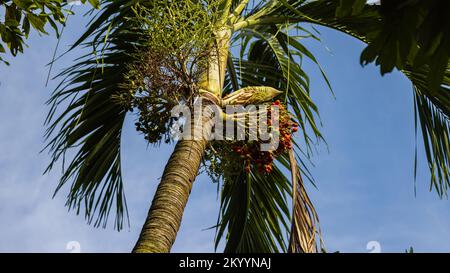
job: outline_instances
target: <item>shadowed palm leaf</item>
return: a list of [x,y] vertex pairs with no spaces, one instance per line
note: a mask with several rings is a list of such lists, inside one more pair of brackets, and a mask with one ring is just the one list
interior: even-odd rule
[[[88,36],[93,38],[89,41],[83,44],[87,47],[92,47],[98,54],[88,54],[80,59],[79,62],[57,76],[65,77],[48,102],[52,105],[47,120],[49,127],[47,133],[49,143],[47,147],[51,152],[53,159],[47,170],[51,170],[59,159],[65,160],[66,152],[71,159],[68,165],[63,164],[63,174],[56,190],[57,193],[65,183],[71,182],[67,202],[67,206],[74,209],[79,213],[84,208],[84,214],[89,223],[93,222],[95,226],[106,226],[111,207],[115,206],[115,227],[120,230],[123,226],[123,217],[127,215],[127,209],[122,180],[120,151],[122,128],[127,110],[113,99],[113,95],[117,94],[125,80],[127,69],[126,64],[131,61],[130,54],[138,50],[140,37],[139,32],[133,30],[132,24],[122,21],[123,17],[132,12],[128,5],[122,5],[130,1],[115,1],[102,9],[104,10],[92,21],[88,30],[73,47],[83,43]],[[62,112],[55,117],[59,108],[63,108]],[[119,16],[120,20],[115,20],[115,16]]]

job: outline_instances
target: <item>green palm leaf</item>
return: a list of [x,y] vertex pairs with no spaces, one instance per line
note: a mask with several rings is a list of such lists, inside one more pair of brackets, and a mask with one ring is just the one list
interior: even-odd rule
[[[294,41],[285,30],[285,25],[265,25],[254,28],[242,28],[233,41],[241,45],[239,58],[230,57],[225,83],[224,94],[229,94],[239,88],[256,85],[272,87],[284,91],[282,97],[291,108],[297,121],[302,129],[305,150],[296,145],[295,165],[291,165],[288,154],[277,159],[283,171],[294,171],[294,178],[291,182],[278,167],[269,175],[265,175],[253,170],[248,176],[242,171],[241,175],[236,177],[236,181],[224,182],[221,200],[221,213],[218,224],[216,240],[216,247],[227,231],[225,252],[283,252],[287,251],[300,252],[319,251],[317,236],[320,235],[317,216],[301,182],[300,172],[312,180],[306,164],[301,158],[309,159],[316,140],[322,139],[318,126],[318,109],[310,97],[309,80],[306,72],[302,69],[300,60],[305,57],[317,63],[316,58],[298,41]],[[291,213],[287,210],[293,191],[295,200],[293,209],[295,212],[291,218]],[[287,243],[286,237],[293,237],[292,244]],[[272,187],[265,190],[254,189],[258,187],[268,187]],[[287,220],[297,225],[287,225]],[[252,210],[259,210],[258,214]]]
[[221,195],[221,212],[217,230],[216,243],[216,249],[222,237],[226,234],[227,240],[224,252],[241,253],[253,253],[276,252],[285,251],[287,248],[283,235],[288,228],[289,210],[286,195],[290,190],[288,180],[277,167],[270,176],[263,175],[256,170],[252,170],[251,174],[246,174],[243,170],[238,176],[224,184]]
[[[127,65],[133,60],[130,56],[139,49],[139,42],[142,38],[140,32],[133,28],[133,23],[121,20],[115,20],[116,16],[123,17],[132,14],[128,1],[114,1],[107,6],[94,18],[85,34],[75,43],[74,47],[83,43],[86,47],[92,47],[94,52],[80,58],[78,62],[58,75],[64,78],[50,99],[51,109],[47,118],[48,130],[46,134],[49,141],[47,147],[52,156],[52,160],[48,167],[47,172],[51,170],[59,160],[63,159],[63,173],[55,194],[67,183],[71,183],[67,199],[67,206],[79,213],[84,209],[84,214],[88,222],[98,226],[105,227],[112,207],[115,207],[115,227],[119,230],[123,228],[124,217],[127,217],[127,208],[124,193],[121,169],[121,133],[127,109],[113,98],[122,88],[126,81]],[[66,155],[70,158],[69,163],[65,165]],[[59,108],[65,109],[58,113]]]
[[[419,118],[415,120],[421,124],[423,138],[426,154],[431,175],[431,187],[435,188],[438,194],[441,196],[445,195],[450,182],[449,175],[450,163],[449,154],[449,136],[450,98],[448,73],[449,69],[447,64],[447,71],[439,88],[434,88],[428,84],[429,66],[414,67],[411,61],[401,71],[410,79],[414,86],[415,106],[416,112]],[[379,7],[371,6],[367,6],[356,16],[357,20],[351,20],[354,16],[339,18],[337,20],[333,10],[337,8],[336,4],[332,4],[333,1],[314,1],[313,3],[306,5],[302,8],[302,12],[313,18],[320,19],[320,24],[342,31],[370,44],[377,36],[382,26],[380,18]]]
[[[360,5],[360,0],[346,1],[351,4],[349,11],[345,11],[342,5],[343,1],[324,0],[308,1],[283,0],[274,5],[267,4],[258,10],[253,12],[235,24],[236,29],[249,28],[258,29],[275,25],[281,25],[291,23],[309,23],[332,28],[352,36],[370,45],[378,36],[383,28],[383,17],[380,6],[370,5]],[[436,189],[440,196],[445,194],[449,182],[448,172],[450,163],[447,143],[449,142],[448,133],[450,109],[448,86],[448,75],[444,76],[440,86],[436,88],[429,84],[429,76],[437,73],[430,73],[431,69],[426,65],[414,66],[412,61],[406,61],[406,65],[402,67],[402,72],[413,82],[416,99],[416,108],[418,116],[417,120],[421,125],[428,163],[430,167],[432,187]],[[437,6],[446,1],[433,1]],[[436,36],[429,35],[430,42]],[[445,46],[446,39],[440,42]],[[367,59],[363,54],[362,60]],[[448,65],[445,73],[448,74]],[[441,60],[436,64],[440,66]]]

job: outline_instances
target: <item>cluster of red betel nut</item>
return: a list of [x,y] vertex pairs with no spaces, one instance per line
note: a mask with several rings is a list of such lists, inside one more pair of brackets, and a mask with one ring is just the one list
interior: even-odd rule
[[[247,142],[241,146],[234,146],[233,151],[239,154],[245,161],[245,170],[248,174],[251,169],[251,165],[254,164],[260,172],[268,174],[273,171],[273,160],[279,155],[291,149],[292,149],[292,133],[298,132],[298,124],[292,121],[285,106],[278,100],[272,103],[272,106],[277,106],[279,109],[279,145],[277,149],[272,151],[260,151],[260,142],[258,141]],[[268,121],[268,125],[271,126],[271,117],[269,109]]]

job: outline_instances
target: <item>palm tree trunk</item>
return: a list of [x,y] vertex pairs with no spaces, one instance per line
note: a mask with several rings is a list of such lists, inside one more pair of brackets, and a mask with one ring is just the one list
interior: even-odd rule
[[194,181],[196,177],[206,145],[206,140],[181,140],[177,144],[166,166],[160,183],[158,187],[146,220],[137,243],[132,252],[161,253],[169,253],[174,242],[181,223],[183,212],[188,200],[192,187]]
[[[206,148],[207,138],[199,138],[202,140],[180,140],[177,144],[166,166],[160,183],[157,190],[139,238],[132,252],[161,253],[166,253],[170,251],[175,239],[181,223],[183,213],[186,205],[204,153]],[[225,72],[228,54],[229,40],[231,36],[231,30],[227,28],[218,32],[217,41],[217,52],[211,55],[208,69],[201,79],[199,87],[221,98],[221,93],[225,76]],[[207,124],[207,120],[202,120],[200,128],[197,128],[195,123],[191,125],[194,131],[201,129]]]

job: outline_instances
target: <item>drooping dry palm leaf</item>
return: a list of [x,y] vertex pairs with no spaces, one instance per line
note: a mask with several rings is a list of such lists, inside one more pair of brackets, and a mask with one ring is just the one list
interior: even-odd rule
[[322,235],[321,234],[318,215],[305,189],[301,174],[298,168],[297,162],[294,151],[290,149],[289,154],[289,159],[291,170],[292,196],[292,208],[291,227],[288,251],[291,253],[317,253],[323,249]]

